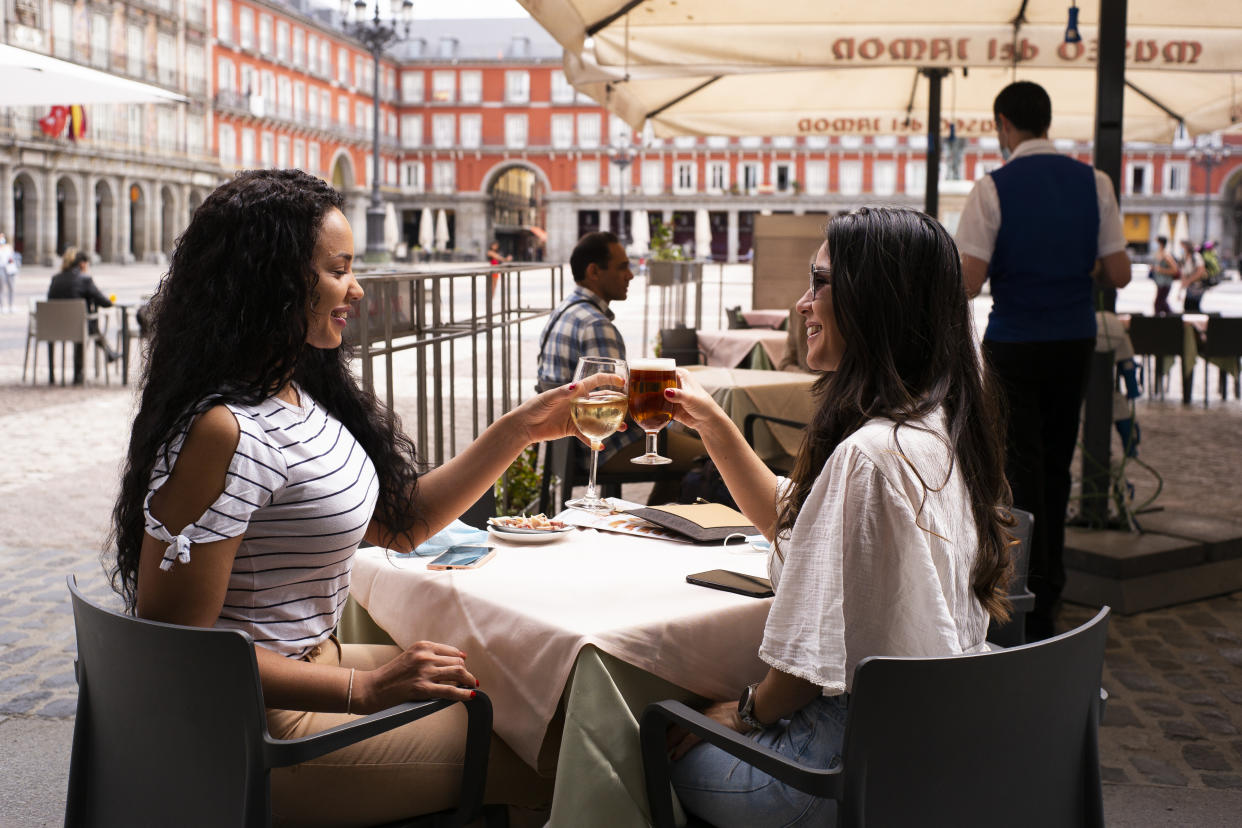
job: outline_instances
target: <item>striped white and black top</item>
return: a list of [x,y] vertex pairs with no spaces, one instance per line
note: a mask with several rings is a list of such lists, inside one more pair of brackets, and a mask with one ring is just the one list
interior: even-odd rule
[[[167,480],[171,469],[159,455],[144,507],[147,533],[170,544],[161,567],[168,569],[176,558],[187,563],[191,544],[244,536],[237,552],[217,627],[245,630],[258,643],[285,656],[299,658],[329,636],[336,625],[349,592],[353,555],[369,524],[378,495],[378,480],[371,460],[344,426],[299,389],[301,408],[273,397],[254,407],[228,404],[241,430],[237,449],[230,463],[223,494],[204,514],[175,538],[149,511],[150,496]],[[174,465],[187,431],[170,441],[170,456]]]

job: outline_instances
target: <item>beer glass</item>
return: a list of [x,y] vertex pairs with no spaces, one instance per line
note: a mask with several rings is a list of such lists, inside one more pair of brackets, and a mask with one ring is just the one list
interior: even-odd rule
[[631,462],[644,465],[658,465],[672,463],[671,459],[660,455],[657,450],[657,439],[659,431],[671,421],[673,405],[665,396],[665,389],[679,387],[674,358],[631,360],[628,398],[630,417],[646,432],[646,453],[635,458]]
[[579,385],[570,404],[572,419],[579,430],[591,443],[588,486],[583,497],[567,501],[565,506],[596,512],[610,512],[612,507],[599,494],[596,482],[599,452],[603,440],[617,431],[627,413],[627,399],[625,387],[627,369],[624,360],[599,357],[581,357],[572,380]]

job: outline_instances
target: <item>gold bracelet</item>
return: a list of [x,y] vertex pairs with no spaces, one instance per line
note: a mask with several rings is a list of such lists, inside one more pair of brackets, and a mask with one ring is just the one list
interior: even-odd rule
[[356,668],[351,668],[348,686],[347,695],[346,713],[348,714],[351,712],[352,698],[352,690]]

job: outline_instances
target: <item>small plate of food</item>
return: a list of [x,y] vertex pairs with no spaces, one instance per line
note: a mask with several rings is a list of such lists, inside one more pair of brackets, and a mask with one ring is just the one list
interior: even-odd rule
[[489,532],[498,538],[515,543],[541,543],[554,540],[572,531],[576,527],[559,521],[551,520],[542,514],[532,516],[514,516],[488,518]]

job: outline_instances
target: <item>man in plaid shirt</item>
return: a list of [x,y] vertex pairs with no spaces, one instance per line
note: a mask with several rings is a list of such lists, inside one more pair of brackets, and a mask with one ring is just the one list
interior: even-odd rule
[[[572,382],[579,358],[585,356],[609,357],[624,360],[626,356],[625,344],[613,321],[615,315],[610,308],[611,301],[627,298],[629,282],[633,279],[628,256],[616,236],[608,232],[594,232],[582,237],[571,254],[570,267],[576,285],[553,312],[542,333],[536,389],[542,391]],[[606,440],[600,458],[601,465],[624,447],[641,439],[644,433],[638,428],[615,434]]]

